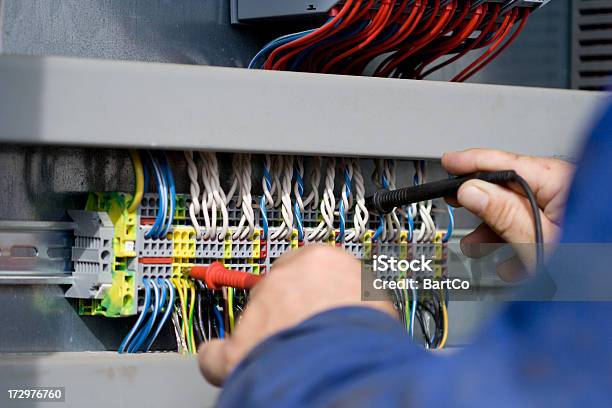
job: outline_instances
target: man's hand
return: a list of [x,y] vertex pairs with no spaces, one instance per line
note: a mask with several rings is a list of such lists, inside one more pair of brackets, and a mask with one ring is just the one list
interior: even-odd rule
[[[444,154],[441,165],[451,174],[460,175],[481,171],[514,170],[525,179],[535,194],[541,213],[544,240],[547,244],[555,242],[558,238],[565,205],[574,169],[573,165],[560,160],[518,155],[501,151],[481,149],[470,149],[465,151]],[[504,187],[479,180],[472,180],[463,184],[457,194],[457,203],[478,216],[485,221],[475,231],[463,238],[461,245],[463,251],[467,256],[477,257],[485,255],[477,244],[506,242],[515,244],[534,242],[534,222],[529,204],[521,189],[517,186]],[[510,275],[507,280],[515,280]]]
[[328,246],[310,246],[288,253],[275,262],[270,274],[251,291],[248,305],[231,337],[225,340],[215,340],[202,344],[199,351],[199,361],[201,370],[208,381],[215,385],[221,385],[226,377],[245,356],[258,344],[273,334],[296,325],[314,315],[333,308],[358,305],[375,308],[396,317],[398,316],[390,302],[361,302],[361,267],[358,260],[339,249]]

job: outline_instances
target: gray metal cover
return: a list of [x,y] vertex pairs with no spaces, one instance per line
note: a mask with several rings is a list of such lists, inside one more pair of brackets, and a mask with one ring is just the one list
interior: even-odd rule
[[612,2],[608,0],[574,0],[573,5],[573,25],[572,38],[573,42],[572,63],[572,87],[576,89],[589,90],[602,90],[611,85],[612,81]]

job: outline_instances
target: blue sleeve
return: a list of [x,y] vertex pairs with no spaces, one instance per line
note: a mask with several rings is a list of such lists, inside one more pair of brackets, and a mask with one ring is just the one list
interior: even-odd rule
[[[249,406],[315,407],[322,406],[354,407],[365,406],[497,406],[612,406],[612,304],[608,302],[520,302],[510,304],[500,316],[487,325],[471,346],[446,356],[436,356],[412,344],[397,321],[377,311],[358,307],[336,309],[318,315],[263,342],[237,367],[228,379],[219,401],[221,407]],[[592,134],[577,172],[567,208],[563,242],[612,242],[612,110],[608,110]],[[612,271],[595,257],[581,260],[581,268],[575,271],[579,280],[586,273],[595,278]],[[563,268],[552,257],[551,266]]]

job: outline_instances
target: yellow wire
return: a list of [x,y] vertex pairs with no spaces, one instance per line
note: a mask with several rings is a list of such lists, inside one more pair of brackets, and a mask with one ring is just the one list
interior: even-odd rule
[[197,350],[197,346],[195,340],[193,322],[193,315],[195,307],[195,286],[194,281],[188,280],[191,298],[190,299],[189,322],[189,331],[191,343],[192,351],[194,354]]
[[438,347],[438,349],[443,349],[447,341],[448,333],[448,315],[445,303],[443,298],[441,301],[442,306],[443,324],[443,336],[440,343]]
[[177,291],[179,295],[181,310],[182,313],[181,332],[184,340],[186,340],[186,326],[185,321],[186,317],[185,294],[183,290],[183,283],[180,279],[176,279],[175,284],[177,288]]
[[139,206],[142,200],[144,192],[144,170],[142,162],[140,156],[138,152],[134,150],[130,150],[129,153],[133,164],[135,177],[135,189],[133,198],[127,210],[130,213],[135,212]]
[[188,348],[189,353],[193,353],[192,347],[191,340],[189,336],[189,329],[188,308],[187,310],[188,304],[188,289],[186,281],[182,280],[181,285],[182,283],[183,296],[184,302],[182,306],[183,308],[183,331],[186,341]]
[[234,289],[232,288],[228,288],[228,299],[227,301],[228,307],[229,329],[229,334],[233,333],[234,329],[234,311],[233,307],[234,293]]

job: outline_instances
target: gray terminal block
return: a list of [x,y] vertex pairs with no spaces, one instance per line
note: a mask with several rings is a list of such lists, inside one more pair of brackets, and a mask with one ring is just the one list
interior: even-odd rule
[[232,240],[231,254],[231,258],[240,259],[253,259],[254,242],[251,240],[245,239],[243,240]]
[[315,17],[322,17],[326,15],[334,5],[338,3],[338,0],[293,0],[289,1],[285,0],[230,0],[231,12],[231,20],[232,24],[236,24],[254,22],[260,20],[264,20],[284,18]]
[[137,253],[139,258],[148,257],[173,257],[173,241],[166,237],[161,239],[145,238],[145,236],[152,227],[150,226],[144,226],[140,225],[138,228],[136,246]]
[[196,241],[195,259],[199,259],[203,258],[210,259],[215,259],[215,260],[224,258],[224,242],[216,240],[206,240],[200,239]]
[[159,278],[164,279],[168,279],[172,278],[172,273],[173,273],[171,264],[148,264],[138,263],[138,273],[136,283],[138,289],[143,289],[144,287],[142,281],[143,278],[155,279]]
[[363,259],[364,257],[365,250],[364,248],[364,244],[360,242],[356,243],[352,242],[344,242],[343,245],[344,250],[358,259]]
[[72,210],[68,212],[75,224],[74,233],[75,237],[71,257],[74,267],[74,283],[66,293],[66,297],[85,299],[101,299],[112,284],[112,271],[114,226],[107,213],[103,212]]

